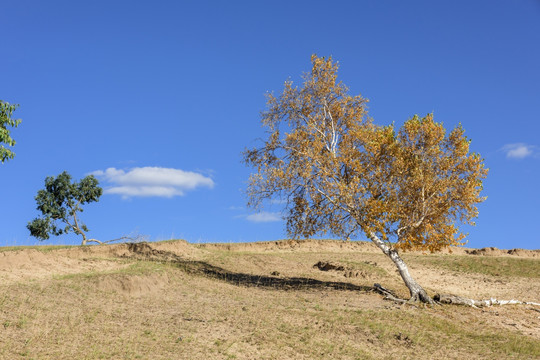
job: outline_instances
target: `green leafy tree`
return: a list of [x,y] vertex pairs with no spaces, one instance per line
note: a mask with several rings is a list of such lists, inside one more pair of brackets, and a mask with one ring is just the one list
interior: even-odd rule
[[30,231],[31,235],[41,240],[48,240],[51,234],[56,236],[73,232],[77,235],[82,235],[82,245],[92,242],[103,244],[104,242],[94,239],[88,239],[86,234],[89,230],[86,225],[81,222],[78,213],[83,211],[82,206],[92,202],[97,202],[102,194],[103,190],[98,184],[98,180],[92,175],[87,176],[79,182],[71,182],[71,175],[65,171],[56,177],[47,177],[45,181],[45,189],[39,190],[35,199],[37,203],[37,209],[42,213],[42,217],[37,218],[28,223],[27,227]]
[[7,127],[16,127],[20,124],[21,120],[12,118],[13,112],[17,109],[18,105],[14,104],[10,104],[0,99],[0,162],[3,163],[9,159],[13,159],[15,155],[14,152],[4,146],[3,143],[10,147],[15,145],[15,141],[11,138],[10,131]]

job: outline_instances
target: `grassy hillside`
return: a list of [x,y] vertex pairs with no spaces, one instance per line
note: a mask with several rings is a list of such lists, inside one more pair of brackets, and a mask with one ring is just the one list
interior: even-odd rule
[[[314,241],[299,242],[287,241],[249,244],[191,245],[181,241],[131,245],[123,244],[97,247],[35,248],[17,248],[0,250],[0,359],[397,359],[533,359],[540,358],[540,312],[531,305],[495,307],[480,309],[452,306],[427,307],[393,304],[371,290],[375,281],[405,297],[407,293],[391,263],[368,244]],[[431,255],[405,254],[413,274],[429,293],[450,293],[479,299],[488,297],[540,302],[540,259],[538,252],[498,253],[494,256],[470,255],[463,250],[450,254]],[[324,272],[317,263],[330,264],[335,268]]]

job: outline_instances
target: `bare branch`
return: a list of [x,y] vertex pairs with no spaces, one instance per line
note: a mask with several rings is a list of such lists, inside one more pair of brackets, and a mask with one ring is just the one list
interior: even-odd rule
[[144,235],[129,236],[127,235],[118,238],[105,241],[101,241],[97,239],[91,238],[93,239],[86,239],[83,245],[85,245],[93,242],[101,245],[119,241],[126,240],[132,242],[138,242],[147,241],[148,236]]
[[462,297],[454,295],[444,294],[438,294],[433,298],[439,302],[445,304],[464,305],[474,307],[489,307],[493,305],[510,305],[523,304],[527,305],[540,306],[540,303],[530,302],[525,302],[517,300],[498,300],[494,298],[483,300],[476,300]]

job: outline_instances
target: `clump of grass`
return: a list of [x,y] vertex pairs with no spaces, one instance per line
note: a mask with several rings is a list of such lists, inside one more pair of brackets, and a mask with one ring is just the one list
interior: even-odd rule
[[463,273],[474,273],[492,276],[520,277],[529,278],[540,278],[540,260],[532,258],[493,257],[481,256],[461,256],[457,255],[449,256],[427,256],[405,255],[405,257],[413,260],[414,262],[432,267],[440,268]]
[[360,261],[343,260],[343,263],[347,265],[354,270],[361,271],[368,274],[379,277],[385,277],[389,275],[387,271],[381,267],[377,265],[377,263],[370,261],[366,261],[358,262]]
[[[382,310],[354,311],[351,315],[346,317],[350,323],[358,323],[366,327],[383,343],[388,345],[398,340],[407,348],[422,349],[427,353],[434,353],[445,348],[449,353],[451,349],[460,349],[463,353],[478,354],[489,357],[496,357],[502,355],[506,358],[538,358],[540,354],[540,343],[536,340],[522,336],[504,329],[500,329],[483,326],[476,323],[461,320],[459,312],[464,310],[451,307],[447,309],[399,311]],[[445,343],[440,343],[443,338]]]
[[174,266],[170,263],[151,261],[124,259],[120,259],[119,262],[123,262],[128,264],[127,266],[112,270],[101,271],[97,270],[86,272],[82,272],[57,276],[52,277],[58,280],[83,279],[89,279],[107,275],[137,275],[142,276],[160,272],[166,272]]
[[0,247],[0,252],[20,251],[23,250],[36,250],[45,253],[50,252],[55,250],[71,248],[80,247],[80,245],[34,245],[32,246],[14,246]]
[[117,270],[116,273],[130,275],[147,275],[155,273],[164,272],[168,271],[175,266],[174,264],[167,262],[145,261],[138,261],[131,263],[128,267],[121,269]]

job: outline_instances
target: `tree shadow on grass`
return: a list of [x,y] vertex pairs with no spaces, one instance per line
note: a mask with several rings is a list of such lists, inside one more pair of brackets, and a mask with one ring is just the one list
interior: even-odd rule
[[240,286],[257,287],[286,290],[311,289],[330,289],[352,291],[372,292],[377,290],[373,287],[369,286],[362,286],[343,282],[323,281],[311,278],[295,277],[284,277],[261,275],[257,275],[233,272],[210,264],[206,262],[200,261],[187,260],[172,252],[168,251],[154,249],[147,243],[144,242],[140,243],[127,243],[130,254],[123,256],[129,258],[136,258],[141,260],[166,262],[174,264],[188,273],[198,275],[202,275]]
[[311,278],[295,277],[282,277],[262,275],[257,275],[233,272],[201,261],[185,261],[175,262],[177,266],[189,273],[194,274],[200,274],[236,285],[252,287],[259,287],[286,290],[311,289],[328,289],[371,292],[375,289],[370,286],[362,286],[343,282],[323,281]]

